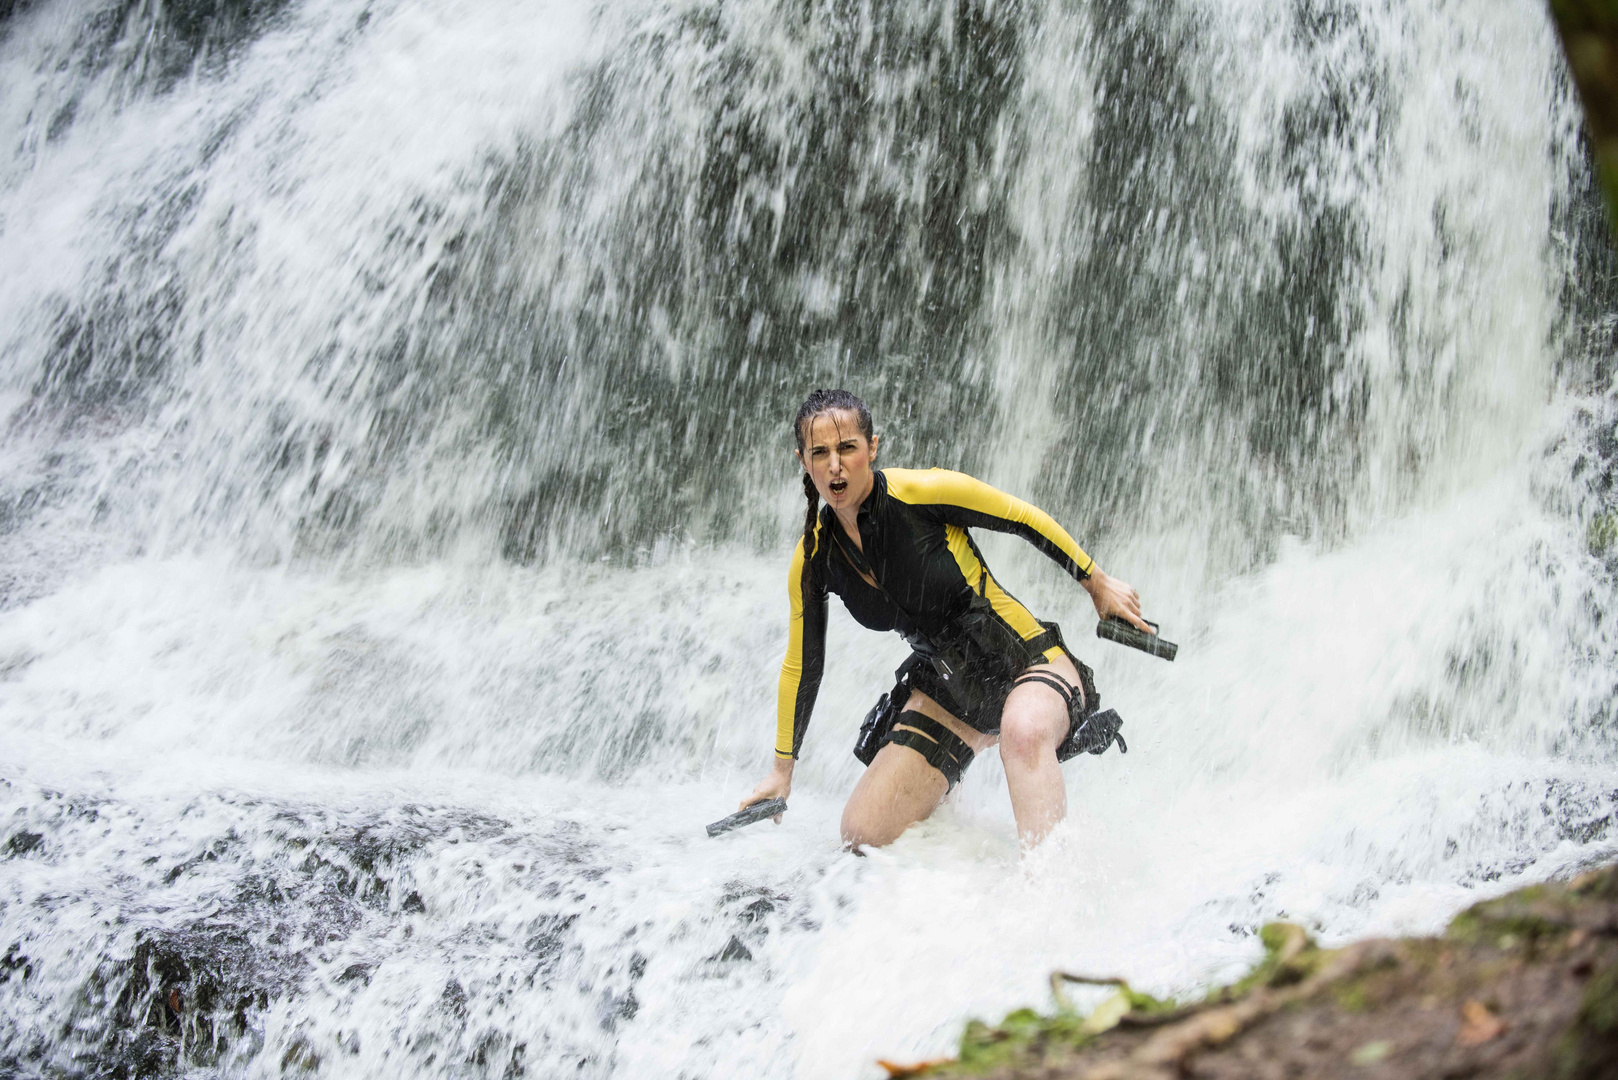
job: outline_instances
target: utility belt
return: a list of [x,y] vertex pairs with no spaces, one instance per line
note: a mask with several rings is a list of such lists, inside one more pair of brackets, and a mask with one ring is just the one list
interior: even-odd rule
[[1067,650],[1057,623],[1041,621],[1042,633],[1025,640],[993,611],[992,604],[981,595],[974,595],[967,611],[949,622],[942,632],[933,635],[909,634],[905,637],[916,655],[929,664],[958,708],[950,710],[966,721],[997,697],[1002,703],[1014,679],[1032,665],[1045,662],[1045,652],[1054,646]]

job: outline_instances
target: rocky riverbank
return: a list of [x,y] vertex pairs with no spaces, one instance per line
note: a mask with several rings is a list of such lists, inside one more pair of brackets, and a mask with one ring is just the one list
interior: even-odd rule
[[1456,918],[1442,937],[1362,941],[1337,950],[1319,950],[1300,927],[1277,922],[1264,928],[1266,958],[1248,977],[1191,1005],[1157,1001],[1117,981],[1057,973],[1051,978],[1059,1003],[1069,982],[1115,984],[1117,992],[1086,1017],[1064,1008],[1048,1016],[1021,1009],[995,1025],[969,1023],[957,1059],[914,1065],[885,1064],[893,1076],[992,1077],[1010,1080],[1167,1080],[1173,1076],[1254,1080],[1261,1078],[1500,1078],[1588,1080],[1618,1076],[1618,865],[1610,865],[1574,879],[1528,888],[1476,905]]

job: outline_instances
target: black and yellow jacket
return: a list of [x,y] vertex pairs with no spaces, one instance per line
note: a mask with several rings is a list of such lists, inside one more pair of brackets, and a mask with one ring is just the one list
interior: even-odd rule
[[[1033,615],[995,581],[966,528],[979,527],[1021,535],[1079,581],[1088,578],[1094,564],[1067,532],[1042,510],[964,474],[946,470],[876,470],[873,489],[857,513],[863,553],[845,538],[830,506],[822,508],[810,554],[799,539],[787,578],[791,609],[788,647],[779,682],[776,753],[784,758],[798,756],[823,674],[828,591],[837,593],[859,624],[878,631],[896,630],[910,640],[933,638],[970,607],[974,594],[988,598],[995,614],[1027,642],[1044,631]],[[1059,650],[1053,647],[1045,653],[1051,659]],[[878,584],[869,585],[861,570]]]

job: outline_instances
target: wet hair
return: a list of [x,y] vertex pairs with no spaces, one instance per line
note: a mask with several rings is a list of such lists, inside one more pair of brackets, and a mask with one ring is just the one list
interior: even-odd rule
[[[835,410],[847,410],[855,414],[860,429],[868,441],[872,440],[874,431],[870,413],[865,403],[855,395],[843,389],[818,389],[811,392],[800,406],[793,425],[796,444],[800,455],[805,448],[804,423],[814,417]],[[803,473],[802,481],[807,503],[803,535],[804,567],[807,574],[809,561],[815,551],[815,535],[819,506],[819,496],[808,470]]]

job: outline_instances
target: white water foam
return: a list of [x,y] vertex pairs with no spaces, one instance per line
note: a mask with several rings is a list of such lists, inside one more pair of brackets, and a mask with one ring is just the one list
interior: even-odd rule
[[[995,756],[986,755],[937,817],[863,862],[836,851],[838,806],[858,767],[845,752],[864,700],[894,662],[885,640],[835,619],[825,693],[785,828],[762,826],[713,842],[700,829],[750,786],[770,736],[767,673],[780,642],[750,632],[774,622],[779,567],[737,552],[687,556],[641,570],[517,572],[437,565],[347,581],[198,560],[129,564],[0,617],[0,714],[18,824],[48,836],[49,866],[23,860],[7,879],[15,905],[67,904],[50,940],[77,942],[53,969],[128,954],[142,921],[175,926],[223,905],[271,866],[294,893],[306,855],[287,834],[321,845],[353,828],[419,820],[421,851],[400,851],[376,911],[296,950],[312,972],[263,1016],[255,1065],[309,1045],[353,1075],[440,1074],[423,1039],[461,1055],[487,1034],[502,1054],[523,1042],[529,1068],[581,1058],[629,1075],[743,1071],[794,1063],[799,1076],[870,1074],[872,1059],[947,1053],[963,1018],[1046,1001],[1049,970],[1123,975],[1155,993],[1188,993],[1253,961],[1259,922],[1290,917],[1332,943],[1371,933],[1432,932],[1465,903],[1613,852],[1611,794],[1618,786],[1604,731],[1570,729],[1586,689],[1549,651],[1556,627],[1590,643],[1588,558],[1536,501],[1520,469],[1334,552],[1293,551],[1179,623],[1196,627],[1175,666],[1092,645],[1104,694],[1125,713],[1131,752],[1068,765],[1071,819],[1042,849],[1022,860]],[[638,681],[651,677],[683,727],[638,761],[629,740],[644,727]],[[34,784],[104,806],[95,828],[53,821]],[[1555,591],[1498,587],[1500,564],[1538,567]],[[627,640],[604,633],[617,604],[659,629]],[[555,763],[593,761],[602,778],[545,779],[548,752]],[[213,845],[222,848],[217,871],[160,882]],[[1456,684],[1445,657],[1487,657],[1497,666]],[[569,927],[552,958],[523,945],[558,921]],[[475,1022],[459,1027],[440,1000],[453,982]],[[595,697],[565,673],[607,681]],[[633,993],[633,1016],[611,1019]]]
[[[863,632],[834,605],[825,684],[786,820],[710,842],[700,826],[730,810],[768,764],[785,606],[781,552],[648,541],[643,552],[520,566],[494,556],[483,512],[512,482],[462,355],[429,407],[387,358],[389,334],[425,304],[444,256],[486,223],[489,176],[572,129],[584,68],[648,62],[655,32],[712,15],[773,78],[751,84],[758,113],[811,87],[812,50],[763,2],[601,12],[576,5],[291,5],[219,74],[194,74],[164,93],[69,65],[90,4],[44,4],[11,19],[1,52],[1,118],[17,149],[0,174],[0,317],[5,319],[4,601],[0,613],[0,750],[8,828],[0,871],[0,1056],[43,1072],[79,1056],[258,1077],[300,1067],[341,1076],[877,1074],[872,1060],[947,1053],[965,1017],[1047,1002],[1051,969],[1123,975],[1153,993],[1191,994],[1253,961],[1258,924],[1289,917],[1333,944],[1366,934],[1433,931],[1468,902],[1614,854],[1610,572],[1585,546],[1582,490],[1559,439],[1576,429],[1573,392],[1553,389],[1563,330],[1549,221],[1569,171],[1571,109],[1541,11],[1530,4],[1320,7],[1329,31],[1302,42],[1294,5],[1180,5],[1168,16],[1198,31],[1183,125],[1229,141],[1240,211],[1176,248],[1146,239],[1133,276],[1183,267],[1185,305],[1140,352],[1159,391],[1126,449],[1147,459],[1137,520],[1110,523],[1101,563],[1136,584],[1183,652],[1172,666],[1091,641],[1084,594],[1011,540],[988,538],[990,560],[1039,614],[1060,620],[1125,720],[1130,751],[1067,765],[1071,818],[1041,849],[1021,856],[996,755],[986,754],[936,817],[863,861],[836,847],[854,726],[904,654],[900,641]],[[1070,341],[1051,331],[1094,215],[1083,159],[1096,135],[1107,28],[1053,8],[1024,49],[1025,155],[984,165],[985,191],[1018,168],[1007,210],[1022,241],[995,272],[987,337],[1003,416],[990,477],[1025,491],[1071,434],[1051,393],[1075,373]],[[1219,485],[1229,475],[1284,485],[1287,474],[1208,385],[1219,275],[1279,273],[1278,238],[1310,223],[1308,202],[1351,214],[1343,252],[1341,404],[1295,419],[1291,448],[1348,493],[1275,546],[1236,527],[1247,505]],[[185,286],[163,364],[57,406],[46,389],[64,304],[161,291]],[[558,290],[558,311],[588,299],[603,255],[546,246],[609,232],[643,175],[615,159],[663,142],[640,130],[603,132],[598,188],[548,195],[522,214],[520,281]],[[1377,96],[1299,178],[1280,116],[1323,109],[1333,85]],[[595,442],[599,392],[584,374],[529,432],[562,458]],[[700,129],[713,53],[686,43],[694,68],[613,86],[690,97],[643,110]],[[321,493],[357,489],[375,521],[354,541],[308,542]],[[664,324],[665,358],[696,364],[719,330]],[[808,269],[800,282],[811,315],[832,312],[840,286]],[[432,414],[402,446],[376,433],[412,407]],[[78,93],[78,117],[53,140],[47,118]],[[1263,493],[1263,507],[1298,508],[1309,493]],[[787,185],[755,195],[781,220]],[[907,87],[884,86],[883,108],[902,109]],[[803,32],[818,48],[848,27]]]

